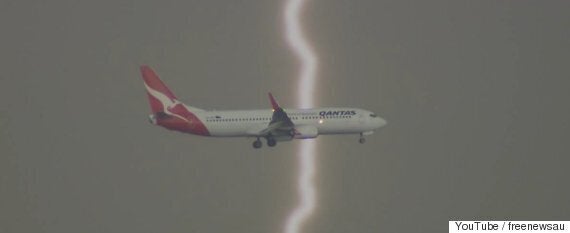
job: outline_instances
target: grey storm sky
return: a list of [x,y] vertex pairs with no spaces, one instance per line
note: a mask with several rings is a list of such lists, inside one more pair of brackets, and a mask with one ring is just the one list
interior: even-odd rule
[[[283,39],[282,1],[1,1],[0,6],[0,167],[0,232],[282,232],[285,218],[296,204],[296,142],[284,143],[272,149],[252,150],[250,139],[220,139],[186,135],[151,126],[146,119],[149,109],[137,66],[150,64],[184,103],[208,109],[243,109],[270,108],[265,93],[271,90],[283,106],[295,107],[297,63]],[[317,96],[319,106],[350,106],[373,110],[390,122],[360,146],[356,136],[318,137],[318,208],[303,232],[445,232],[448,220],[569,220],[570,108],[570,29],[570,1],[369,1],[311,0],[304,14],[304,27],[321,60]]]

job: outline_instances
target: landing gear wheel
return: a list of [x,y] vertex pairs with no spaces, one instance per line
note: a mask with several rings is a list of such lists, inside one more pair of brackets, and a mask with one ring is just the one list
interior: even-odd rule
[[255,149],[258,149],[262,147],[262,143],[260,139],[259,141],[259,137],[257,140],[252,143],[254,144],[252,144]]
[[275,139],[271,137],[270,137],[268,138],[267,139],[267,145],[270,147],[274,147],[276,144],[277,143]]
[[364,143],[366,142],[366,138],[365,140],[363,133],[360,133],[359,143],[363,144]]

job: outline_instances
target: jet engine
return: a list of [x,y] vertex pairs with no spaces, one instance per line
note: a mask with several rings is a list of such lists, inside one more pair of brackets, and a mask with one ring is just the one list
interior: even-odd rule
[[301,139],[316,138],[318,135],[318,130],[315,126],[307,125],[302,125],[300,126],[296,126],[295,129],[294,138],[297,139]]

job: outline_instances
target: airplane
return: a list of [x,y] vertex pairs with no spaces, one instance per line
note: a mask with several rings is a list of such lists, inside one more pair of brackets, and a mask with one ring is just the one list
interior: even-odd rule
[[365,143],[365,136],[370,135],[377,129],[387,124],[385,120],[374,113],[366,110],[355,108],[323,108],[301,109],[283,109],[270,92],[268,94],[272,109],[254,110],[222,111],[208,111],[187,105],[179,101],[172,91],[163,83],[155,72],[148,65],[141,65],[140,70],[145,85],[152,114],[148,115],[151,124],[161,126],[167,129],[197,135],[215,137],[245,137],[256,138],[251,145],[257,149],[262,147],[262,142],[260,138],[265,138],[268,146],[273,147],[280,141],[290,141],[294,139],[308,139],[315,138],[320,135],[341,134],[360,134],[359,143]]

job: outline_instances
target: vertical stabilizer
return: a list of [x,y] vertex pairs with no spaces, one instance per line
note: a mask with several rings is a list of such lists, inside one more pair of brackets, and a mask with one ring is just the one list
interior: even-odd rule
[[153,124],[162,126],[168,129],[189,133],[201,135],[209,135],[209,131],[196,114],[198,112],[204,110],[185,105],[179,101],[171,90],[163,83],[152,69],[146,65],[140,67],[141,73],[147,93],[152,113],[149,117],[150,122]]
[[173,105],[177,102],[177,98],[163,82],[159,78],[153,70],[147,65],[140,66],[141,75],[142,75],[147,92],[151,109],[153,113],[161,112],[165,112],[164,108]]

